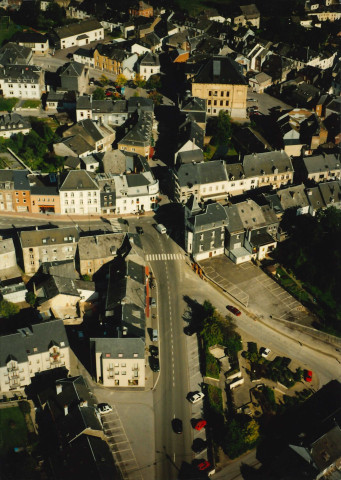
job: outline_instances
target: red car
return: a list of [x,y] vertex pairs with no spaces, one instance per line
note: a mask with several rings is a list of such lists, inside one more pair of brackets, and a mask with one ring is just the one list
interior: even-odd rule
[[240,316],[241,314],[241,312],[235,307],[231,305],[227,305],[226,307],[228,311],[229,310],[232,313],[237,316]]
[[196,423],[194,428],[199,431],[203,429],[207,425],[207,421],[205,420],[198,420],[198,422]]
[[304,376],[304,380],[307,382],[311,382],[312,380],[312,376],[313,372],[309,370],[306,370]]
[[199,463],[198,464],[197,466],[198,470],[203,471],[207,469],[211,466],[210,462],[206,460],[204,460]]
[[105,94],[105,96],[110,97],[108,96],[113,96],[113,92],[109,91],[106,91]]

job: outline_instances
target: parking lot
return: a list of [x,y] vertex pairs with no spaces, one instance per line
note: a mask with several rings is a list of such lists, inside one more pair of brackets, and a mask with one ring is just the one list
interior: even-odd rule
[[279,107],[284,110],[288,109],[292,109],[293,107],[276,98],[271,96],[266,93],[255,93],[249,87],[247,95],[247,107],[253,107],[257,106],[259,112],[265,115],[269,114],[271,109],[275,107]]
[[277,318],[296,322],[305,325],[311,325],[313,321],[313,316],[293,297],[282,288],[278,283],[263,272],[260,268],[249,262],[238,265],[235,264],[224,255],[201,261],[201,264],[205,274],[216,283],[252,312],[262,318]]

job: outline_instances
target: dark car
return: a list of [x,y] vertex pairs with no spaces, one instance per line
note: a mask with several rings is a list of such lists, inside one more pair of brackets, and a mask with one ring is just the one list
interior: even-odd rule
[[188,325],[184,327],[184,333],[189,336],[192,336],[195,332],[196,334],[196,331],[194,327],[190,325]]
[[204,451],[207,447],[207,442],[200,438],[196,438],[193,442],[192,447],[193,452],[198,453],[200,453]]
[[150,367],[153,372],[159,372],[160,370],[159,359],[153,356],[150,356],[149,359],[149,363]]
[[173,431],[177,434],[182,434],[183,430],[183,427],[182,420],[177,418],[174,418],[172,421],[172,425]]
[[229,310],[232,313],[237,316],[240,316],[241,314],[241,312],[235,307],[231,305],[227,305],[226,307],[228,311]]
[[149,351],[151,355],[155,357],[159,355],[159,350],[157,346],[151,345],[149,347]]
[[144,233],[143,228],[139,226],[137,226],[136,229],[137,233],[141,235],[145,234]]

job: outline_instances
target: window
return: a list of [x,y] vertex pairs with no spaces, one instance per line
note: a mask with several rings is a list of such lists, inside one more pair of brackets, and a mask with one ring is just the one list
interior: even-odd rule
[[217,104],[217,100],[214,100],[214,106],[218,105]]
[[136,359],[138,357],[138,353],[134,353],[133,355]]
[[229,101],[227,101],[225,103],[227,107],[229,105]]
[[225,96],[224,95],[224,91],[221,91],[221,97]]
[[209,91],[208,94],[210,96],[212,96],[212,91]]
[[126,363],[124,362],[125,363],[121,363],[121,367],[126,367]]
[[208,100],[208,105],[211,105],[211,100]]
[[220,101],[220,106],[223,106],[223,100]]
[[118,353],[118,357],[120,358],[123,358],[123,353]]
[[121,375],[126,375],[126,371],[121,371]]

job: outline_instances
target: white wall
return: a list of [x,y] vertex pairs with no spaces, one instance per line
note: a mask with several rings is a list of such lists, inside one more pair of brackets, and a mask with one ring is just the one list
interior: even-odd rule
[[12,82],[10,83],[6,82],[2,79],[0,79],[0,89],[2,89],[4,97],[13,97],[23,99],[40,99],[43,92],[41,86],[35,83],[16,83]]
[[69,192],[61,191],[60,194],[61,214],[69,213],[70,214],[82,214],[86,215],[91,214],[100,213],[101,210],[100,205],[100,194],[99,190],[79,191],[67,191]]
[[77,40],[78,34],[66,38],[60,39],[61,49],[63,49],[78,45],[79,46],[87,45],[89,43],[93,41],[99,40],[103,40],[104,38],[104,29],[102,26],[101,28],[94,30],[86,32],[83,32],[89,37],[87,38],[83,38],[79,40]]

